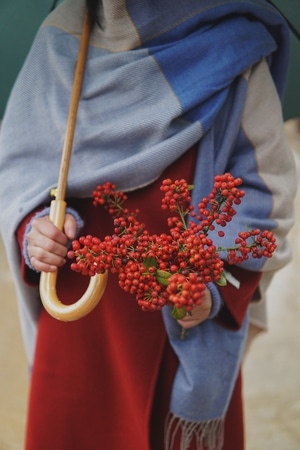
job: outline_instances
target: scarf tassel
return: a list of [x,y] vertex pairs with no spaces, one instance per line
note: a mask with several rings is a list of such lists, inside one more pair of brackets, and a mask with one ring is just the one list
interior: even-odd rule
[[180,450],[188,450],[191,443],[194,441],[196,445],[196,450],[222,450],[224,439],[224,419],[216,419],[200,422],[188,421],[177,416],[170,412],[166,420],[165,431],[165,450],[175,450],[175,441],[177,442],[177,436],[180,435]]

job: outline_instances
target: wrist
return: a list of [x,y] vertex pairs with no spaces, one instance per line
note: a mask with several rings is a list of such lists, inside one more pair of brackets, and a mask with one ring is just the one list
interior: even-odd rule
[[218,289],[214,283],[208,283],[207,286],[208,290],[210,291],[212,303],[211,309],[207,319],[211,319],[217,316],[223,304],[223,300],[221,295]]

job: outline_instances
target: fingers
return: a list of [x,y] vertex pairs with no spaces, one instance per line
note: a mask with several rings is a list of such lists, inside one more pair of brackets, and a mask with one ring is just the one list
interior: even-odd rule
[[46,273],[50,272],[54,272],[56,271],[58,267],[61,267],[64,263],[65,265],[65,260],[61,260],[54,261],[54,264],[51,264],[45,261],[46,262],[40,261],[42,260],[35,258],[37,257],[31,256],[30,259],[31,266],[39,272],[46,272]]
[[186,329],[192,328],[198,325],[207,319],[210,313],[212,305],[212,301],[210,291],[206,288],[205,296],[204,297],[202,301],[202,304],[198,306],[194,306],[194,307],[189,315],[188,313],[183,319],[177,321],[180,326]]
[[68,239],[72,240],[76,238],[77,224],[75,218],[71,215],[70,214],[66,214],[65,218],[64,229],[65,235],[66,235]]
[[183,328],[188,329],[192,328],[198,325],[206,319],[202,318],[189,320],[185,318],[184,319],[178,320],[178,324]]
[[[76,231],[76,224],[75,220],[72,216],[68,215],[66,217],[64,228],[65,233],[60,230],[46,217],[40,218],[33,221],[31,230],[26,237],[28,244],[28,254],[32,266],[39,271],[52,272],[65,263],[66,259],[68,238],[74,238]],[[75,223],[74,226],[73,219]]]

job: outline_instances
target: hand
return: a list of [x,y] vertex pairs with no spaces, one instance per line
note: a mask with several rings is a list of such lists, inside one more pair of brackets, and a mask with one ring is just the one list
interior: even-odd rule
[[187,329],[194,327],[206,320],[210,313],[212,305],[212,300],[210,291],[206,288],[204,297],[200,306],[194,306],[191,312],[191,314],[187,314],[183,319],[177,321],[182,328]]
[[60,230],[50,221],[48,216],[47,216],[33,220],[31,230],[26,236],[28,244],[28,255],[30,258],[31,264],[37,271],[52,272],[55,270],[66,262],[67,244],[69,239],[74,239],[76,234],[76,220],[72,215],[66,214],[63,231]]

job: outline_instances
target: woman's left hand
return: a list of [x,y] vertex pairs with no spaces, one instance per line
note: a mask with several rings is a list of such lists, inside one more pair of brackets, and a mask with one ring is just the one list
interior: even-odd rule
[[177,321],[179,325],[186,329],[194,327],[206,320],[210,313],[212,305],[212,300],[210,291],[206,287],[204,298],[203,296],[202,304],[198,306],[194,306],[190,314],[188,314],[182,319]]

